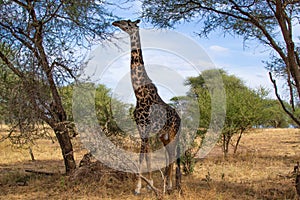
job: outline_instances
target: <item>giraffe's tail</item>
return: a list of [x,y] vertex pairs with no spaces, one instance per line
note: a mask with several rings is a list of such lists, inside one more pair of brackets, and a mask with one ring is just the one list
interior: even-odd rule
[[176,186],[177,190],[179,190],[180,192],[181,188],[181,165],[180,167],[181,161],[181,151],[179,139],[180,137],[181,136],[177,135],[177,145],[176,152],[177,156],[176,163],[177,167],[176,165]]

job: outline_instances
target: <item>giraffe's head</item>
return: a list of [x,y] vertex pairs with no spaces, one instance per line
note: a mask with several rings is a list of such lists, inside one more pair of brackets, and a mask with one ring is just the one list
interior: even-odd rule
[[122,20],[113,22],[112,25],[113,25],[120,28],[122,30],[130,35],[131,34],[137,31],[139,27],[138,26],[137,24],[141,21],[139,19],[135,21],[127,20]]

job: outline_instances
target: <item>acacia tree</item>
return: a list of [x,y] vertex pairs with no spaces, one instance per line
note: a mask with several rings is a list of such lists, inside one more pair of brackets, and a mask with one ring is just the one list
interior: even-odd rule
[[[225,156],[228,154],[230,142],[232,142],[233,135],[238,135],[238,139],[235,145],[234,152],[236,152],[238,146],[242,136],[244,132],[250,129],[254,126],[260,124],[263,118],[264,118],[263,113],[264,114],[263,98],[265,94],[264,90],[255,91],[250,89],[246,87],[242,80],[238,78],[233,75],[228,75],[224,70],[219,70],[222,77],[226,93],[226,116],[224,126],[223,126],[221,138],[223,151]],[[211,112],[210,103],[210,94],[206,85],[206,81],[215,74],[213,70],[207,70],[202,72],[202,74],[196,77],[191,77],[187,80],[187,84],[191,86],[191,94],[193,93],[197,95],[199,108],[201,114],[200,119],[199,128],[207,131],[209,124]],[[207,77],[204,81],[203,77]]]
[[78,70],[82,65],[86,51],[92,43],[94,44],[107,37],[112,18],[111,14],[105,10],[103,1],[74,1],[64,0],[24,1],[14,0],[10,1],[2,0],[0,3],[0,36],[2,47],[0,53],[0,57],[4,65],[17,76],[19,82],[15,86],[12,91],[11,101],[12,109],[15,113],[14,117],[14,121],[23,132],[30,132],[35,123],[42,121],[48,124],[53,130],[60,145],[67,173],[73,171],[76,167],[73,154],[73,149],[69,133],[69,124],[59,91],[58,87],[75,80],[78,74]]
[[[99,125],[105,133],[111,135],[124,134],[124,130],[119,127],[116,121],[115,116],[122,116],[118,118],[118,123],[122,123],[126,119],[125,114],[128,110],[129,105],[126,104],[112,97],[111,90],[102,84],[93,84],[89,83],[87,87],[89,86],[95,88],[95,110]],[[73,115],[72,111],[73,101],[73,88],[74,84],[70,84],[59,88],[60,93],[63,103],[63,107],[64,107],[69,121],[73,121]],[[79,84],[83,87],[84,87],[84,84]]]
[[286,128],[293,124],[292,120],[288,117],[282,109],[282,108],[277,100],[273,99],[265,99],[263,105],[264,103],[264,116],[262,120],[260,125],[264,127],[282,128]]
[[[260,1],[254,0],[208,0],[204,1],[200,0],[180,0],[182,1],[166,0],[162,1],[158,0],[143,0],[143,16],[155,25],[161,27],[174,27],[177,23],[194,21],[202,21],[199,31],[199,36],[208,36],[209,33],[216,30],[221,30],[226,34],[235,34],[241,36],[246,40],[258,40],[271,51],[270,61],[266,62],[266,66],[270,71],[269,75],[274,87],[276,95],[283,109],[295,122],[299,127],[300,123],[300,118],[295,109],[300,99],[300,73],[299,44],[295,43],[295,26],[299,26],[300,16],[300,4],[299,0],[264,0]],[[280,96],[274,74],[283,78],[286,82],[289,93],[286,98]],[[289,107],[284,103],[283,99],[289,99]]]

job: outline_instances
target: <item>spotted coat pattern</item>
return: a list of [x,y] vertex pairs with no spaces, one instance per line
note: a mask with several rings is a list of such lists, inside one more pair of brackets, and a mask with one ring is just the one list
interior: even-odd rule
[[[134,113],[134,117],[142,142],[140,152],[140,164],[146,158],[150,181],[152,179],[151,176],[150,148],[149,141],[150,136],[155,135],[160,138],[167,150],[169,159],[173,160],[175,157],[175,145],[169,145],[173,144],[177,134],[180,130],[181,120],[175,109],[163,101],[159,95],[156,87],[148,75],[145,69],[142,53],[138,26],[139,20],[133,22],[129,20],[121,20],[113,23],[113,25],[118,27],[125,32],[129,34],[131,45],[131,59],[130,66],[132,87],[133,87],[136,98],[136,107]],[[171,189],[172,185],[172,174],[173,162],[170,165],[166,167],[166,176],[168,184],[168,189]],[[139,195],[141,187],[141,179],[139,178],[135,193]],[[181,187],[177,185],[180,181],[176,180],[176,187]],[[180,174],[180,165],[178,168]]]

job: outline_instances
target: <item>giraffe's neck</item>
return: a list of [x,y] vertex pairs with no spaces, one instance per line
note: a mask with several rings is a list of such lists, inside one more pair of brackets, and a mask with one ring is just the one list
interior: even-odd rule
[[153,82],[151,80],[148,76],[144,65],[142,53],[140,39],[139,32],[137,29],[137,31],[130,35],[131,49],[131,79],[132,85],[134,90],[136,90],[140,87],[146,85]]

